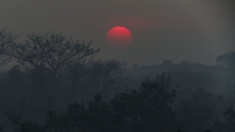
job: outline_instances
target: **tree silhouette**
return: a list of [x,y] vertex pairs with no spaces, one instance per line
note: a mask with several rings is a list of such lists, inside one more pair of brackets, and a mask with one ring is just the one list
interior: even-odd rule
[[14,52],[10,53],[14,57],[20,62],[24,64],[27,63],[36,68],[44,66],[46,67],[48,72],[52,74],[56,78],[58,74],[60,70],[61,70],[67,66],[75,62],[80,63],[84,63],[86,62],[88,57],[91,57],[98,52],[99,52],[99,49],[94,50],[91,46],[91,41],[87,44],[85,44],[84,40],[82,43],[78,40],[75,42],[70,38],[61,34],[57,34],[49,32],[49,33],[45,35],[37,33],[33,33],[29,35],[27,35],[27,37],[26,41],[14,47]]
[[233,128],[234,131],[235,129],[235,113],[234,109],[230,106],[224,113],[224,115],[225,119],[229,126]]
[[168,92],[166,89],[155,82],[151,82],[147,80],[147,81],[142,82],[141,88],[138,90],[133,90],[118,94],[112,101],[112,106],[119,122],[121,126],[121,124],[125,123],[124,126],[128,126],[130,127],[126,127],[126,131],[149,131],[147,132],[159,131],[163,130],[165,132],[172,131],[176,131],[176,127],[177,123],[174,113],[170,107],[170,103],[172,103],[174,96],[174,92]]
[[101,101],[101,96],[96,96],[94,100],[90,101],[87,108],[86,109],[83,103],[79,104],[75,103],[69,105],[66,112],[65,113],[61,115],[57,115],[54,111],[49,109],[47,113],[48,117],[47,124],[46,122],[45,128],[47,131],[54,132],[59,132],[57,131],[63,132],[72,131],[91,132],[95,132],[93,131],[100,132],[105,132],[116,131],[113,129],[115,125],[113,121],[114,117],[112,113],[112,110],[109,104],[102,102]]
[[7,116],[8,116],[11,123],[13,124],[14,128],[13,127],[14,132],[44,132],[43,127],[42,127],[36,123],[29,121],[22,121],[22,116],[19,114],[9,114],[8,112]]
[[9,50],[11,50],[11,47],[14,42],[18,37],[18,36],[10,34],[11,33],[9,33],[5,31],[7,30],[4,29],[0,30],[0,65],[3,65],[4,64],[12,58],[9,56],[8,55]]
[[223,55],[221,55],[216,58],[216,62],[227,67],[229,67],[234,68],[235,64],[235,52],[229,52]]

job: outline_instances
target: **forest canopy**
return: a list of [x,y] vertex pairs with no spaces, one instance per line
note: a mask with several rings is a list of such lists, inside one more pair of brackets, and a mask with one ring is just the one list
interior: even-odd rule
[[232,72],[235,52],[226,53],[217,57],[216,60],[219,65],[209,66],[197,63],[193,63],[186,61],[176,64],[171,60],[165,60],[159,64],[146,66],[138,64],[132,66],[128,66],[128,62],[123,62],[114,59],[110,60],[99,60],[92,58],[101,50],[92,48],[92,42],[85,43],[85,41],[74,40],[62,34],[58,34],[49,32],[46,34],[33,33],[28,35],[24,41],[20,42],[16,41],[19,36],[13,35],[5,30],[0,30],[0,69],[5,65],[10,65],[10,60],[17,60],[17,63],[11,64],[12,68],[1,70],[0,79],[0,124],[2,124],[0,131],[29,132],[61,132],[65,131],[96,132],[112,131],[117,132],[124,131],[133,132],[143,131],[152,132],[203,132],[206,130],[216,132],[229,132],[234,131],[235,122],[234,99],[235,90],[234,72]]

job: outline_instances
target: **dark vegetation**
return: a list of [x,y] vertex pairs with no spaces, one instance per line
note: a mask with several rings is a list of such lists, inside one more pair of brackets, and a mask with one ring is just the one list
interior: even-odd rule
[[122,62],[115,60],[94,60],[93,58],[99,51],[99,49],[91,49],[91,42],[88,43],[76,41],[61,34],[47,33],[49,34],[31,34],[22,42],[16,42],[18,36],[7,33],[6,30],[0,30],[0,61],[1,67],[8,65],[11,69],[1,69],[0,80],[0,132],[6,132],[10,131],[21,132],[128,132],[223,132],[231,132],[235,131],[235,110],[234,112],[235,90],[234,70],[235,64],[235,52],[231,52],[218,56],[216,60],[219,65],[211,66],[207,66],[197,63],[193,64],[187,61],[175,65],[171,60],[166,60],[158,65],[146,66],[135,64],[129,67],[127,62]]

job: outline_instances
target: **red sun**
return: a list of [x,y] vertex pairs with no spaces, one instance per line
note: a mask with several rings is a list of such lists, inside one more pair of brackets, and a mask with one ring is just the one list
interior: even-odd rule
[[119,48],[125,48],[130,46],[132,42],[132,35],[130,31],[131,30],[129,30],[126,28],[121,26],[117,26],[112,28],[108,31],[108,32],[106,36],[106,40],[108,44],[114,47]]

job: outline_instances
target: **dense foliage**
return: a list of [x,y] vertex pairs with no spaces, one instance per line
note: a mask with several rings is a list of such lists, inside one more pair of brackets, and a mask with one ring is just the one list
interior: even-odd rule
[[173,100],[174,96],[174,92],[169,92],[157,83],[156,82],[144,81],[140,89],[136,90],[127,91],[119,94],[114,97],[111,101],[106,103],[101,101],[101,96],[96,96],[95,99],[89,102],[87,108],[84,103],[78,104],[79,103],[70,104],[67,109],[65,113],[58,115],[52,110],[48,108],[47,115],[47,120],[45,126],[39,126],[38,124],[26,121],[25,122],[21,121],[21,117],[18,115],[11,115],[9,116],[17,132],[27,132],[25,131],[38,132],[42,131],[59,132],[77,131],[86,132],[107,132],[111,131],[118,132],[143,132],[141,131],[151,132],[162,131],[167,132],[176,131],[178,124],[175,115],[170,106]]

